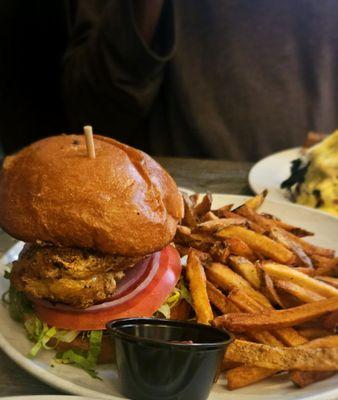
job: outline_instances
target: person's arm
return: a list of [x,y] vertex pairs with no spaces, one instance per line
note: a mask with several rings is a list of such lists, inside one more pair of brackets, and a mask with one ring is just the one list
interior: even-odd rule
[[[112,0],[104,2],[100,0],[79,0],[76,25],[72,40],[65,57],[63,85],[67,110],[74,129],[80,129],[83,124],[92,123],[96,132],[105,133],[126,142],[133,143],[139,127],[146,118],[159,91],[162,82],[164,66],[172,56],[174,46],[173,7],[170,0],[158,1],[139,0],[141,4],[134,8],[134,0]],[[148,8],[150,4],[157,3],[156,12]]]

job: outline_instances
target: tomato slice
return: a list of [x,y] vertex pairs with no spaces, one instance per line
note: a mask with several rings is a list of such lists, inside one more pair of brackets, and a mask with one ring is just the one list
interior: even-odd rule
[[38,317],[49,325],[60,329],[79,330],[98,330],[105,329],[107,322],[115,319],[129,317],[151,317],[164,302],[175,286],[181,274],[182,269],[179,254],[176,249],[169,245],[160,252],[151,255],[152,268],[156,268],[156,272],[147,285],[141,290],[134,289],[134,291],[127,294],[124,298],[120,298],[118,303],[109,307],[109,302],[82,310],[75,310],[71,307],[64,306],[60,308],[33,301],[35,311]]

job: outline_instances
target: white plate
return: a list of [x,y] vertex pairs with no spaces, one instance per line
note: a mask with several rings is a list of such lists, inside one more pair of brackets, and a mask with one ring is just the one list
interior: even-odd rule
[[268,188],[268,197],[272,200],[290,202],[286,192],[279,187],[281,183],[290,176],[290,171],[291,161],[300,157],[300,148],[295,148],[275,153],[257,162],[250,170],[248,179],[250,187],[255,193],[259,193]]
[[[0,347],[19,365],[34,376],[48,384],[69,393],[100,399],[109,399],[114,400],[123,398],[116,389],[116,371],[110,366],[99,367],[99,373],[103,380],[101,381],[90,378],[86,373],[76,368],[65,365],[56,365],[54,368],[50,367],[51,351],[42,351],[36,359],[31,360],[25,357],[31,346],[21,325],[11,320],[5,307],[2,303],[0,309]],[[338,400],[338,376],[301,389],[296,389],[286,376],[279,375],[262,382],[245,388],[230,392],[225,389],[223,380],[213,387],[209,400]],[[338,243],[336,239],[338,228],[338,219],[326,214],[315,212],[311,209],[290,204],[267,201],[261,209],[266,212],[272,213],[288,222],[316,232],[316,236],[310,240],[314,243],[338,250]],[[229,203],[239,204],[245,200],[245,196],[220,195],[214,195],[214,208]],[[0,269],[18,253],[21,245],[17,244],[15,248],[8,252],[0,261]],[[7,290],[8,281],[0,277],[0,294]]]

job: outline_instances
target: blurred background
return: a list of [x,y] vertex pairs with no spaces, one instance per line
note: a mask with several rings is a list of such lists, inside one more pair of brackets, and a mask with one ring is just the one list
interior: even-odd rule
[[92,123],[95,131],[111,136],[156,155],[161,155],[255,161],[273,152],[300,145],[310,130],[329,133],[336,128],[338,120],[337,98],[338,94],[338,2],[334,0],[286,0],[282,2],[275,0],[188,0],[184,1],[166,0],[47,0],[1,0],[0,5],[0,135],[2,151],[8,154],[42,137],[63,132],[79,131],[84,123]]

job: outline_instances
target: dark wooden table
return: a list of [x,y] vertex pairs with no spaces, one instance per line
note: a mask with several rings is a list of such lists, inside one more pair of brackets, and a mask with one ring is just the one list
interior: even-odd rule
[[[251,164],[225,161],[188,159],[176,158],[158,158],[158,161],[169,171],[176,181],[178,185],[197,191],[210,191],[216,193],[243,194],[251,194],[247,181],[247,177]],[[60,394],[60,392],[46,385],[30,375],[19,367],[0,350],[0,396],[44,394]],[[0,251],[4,252],[15,242],[5,234],[1,232],[0,237]]]

